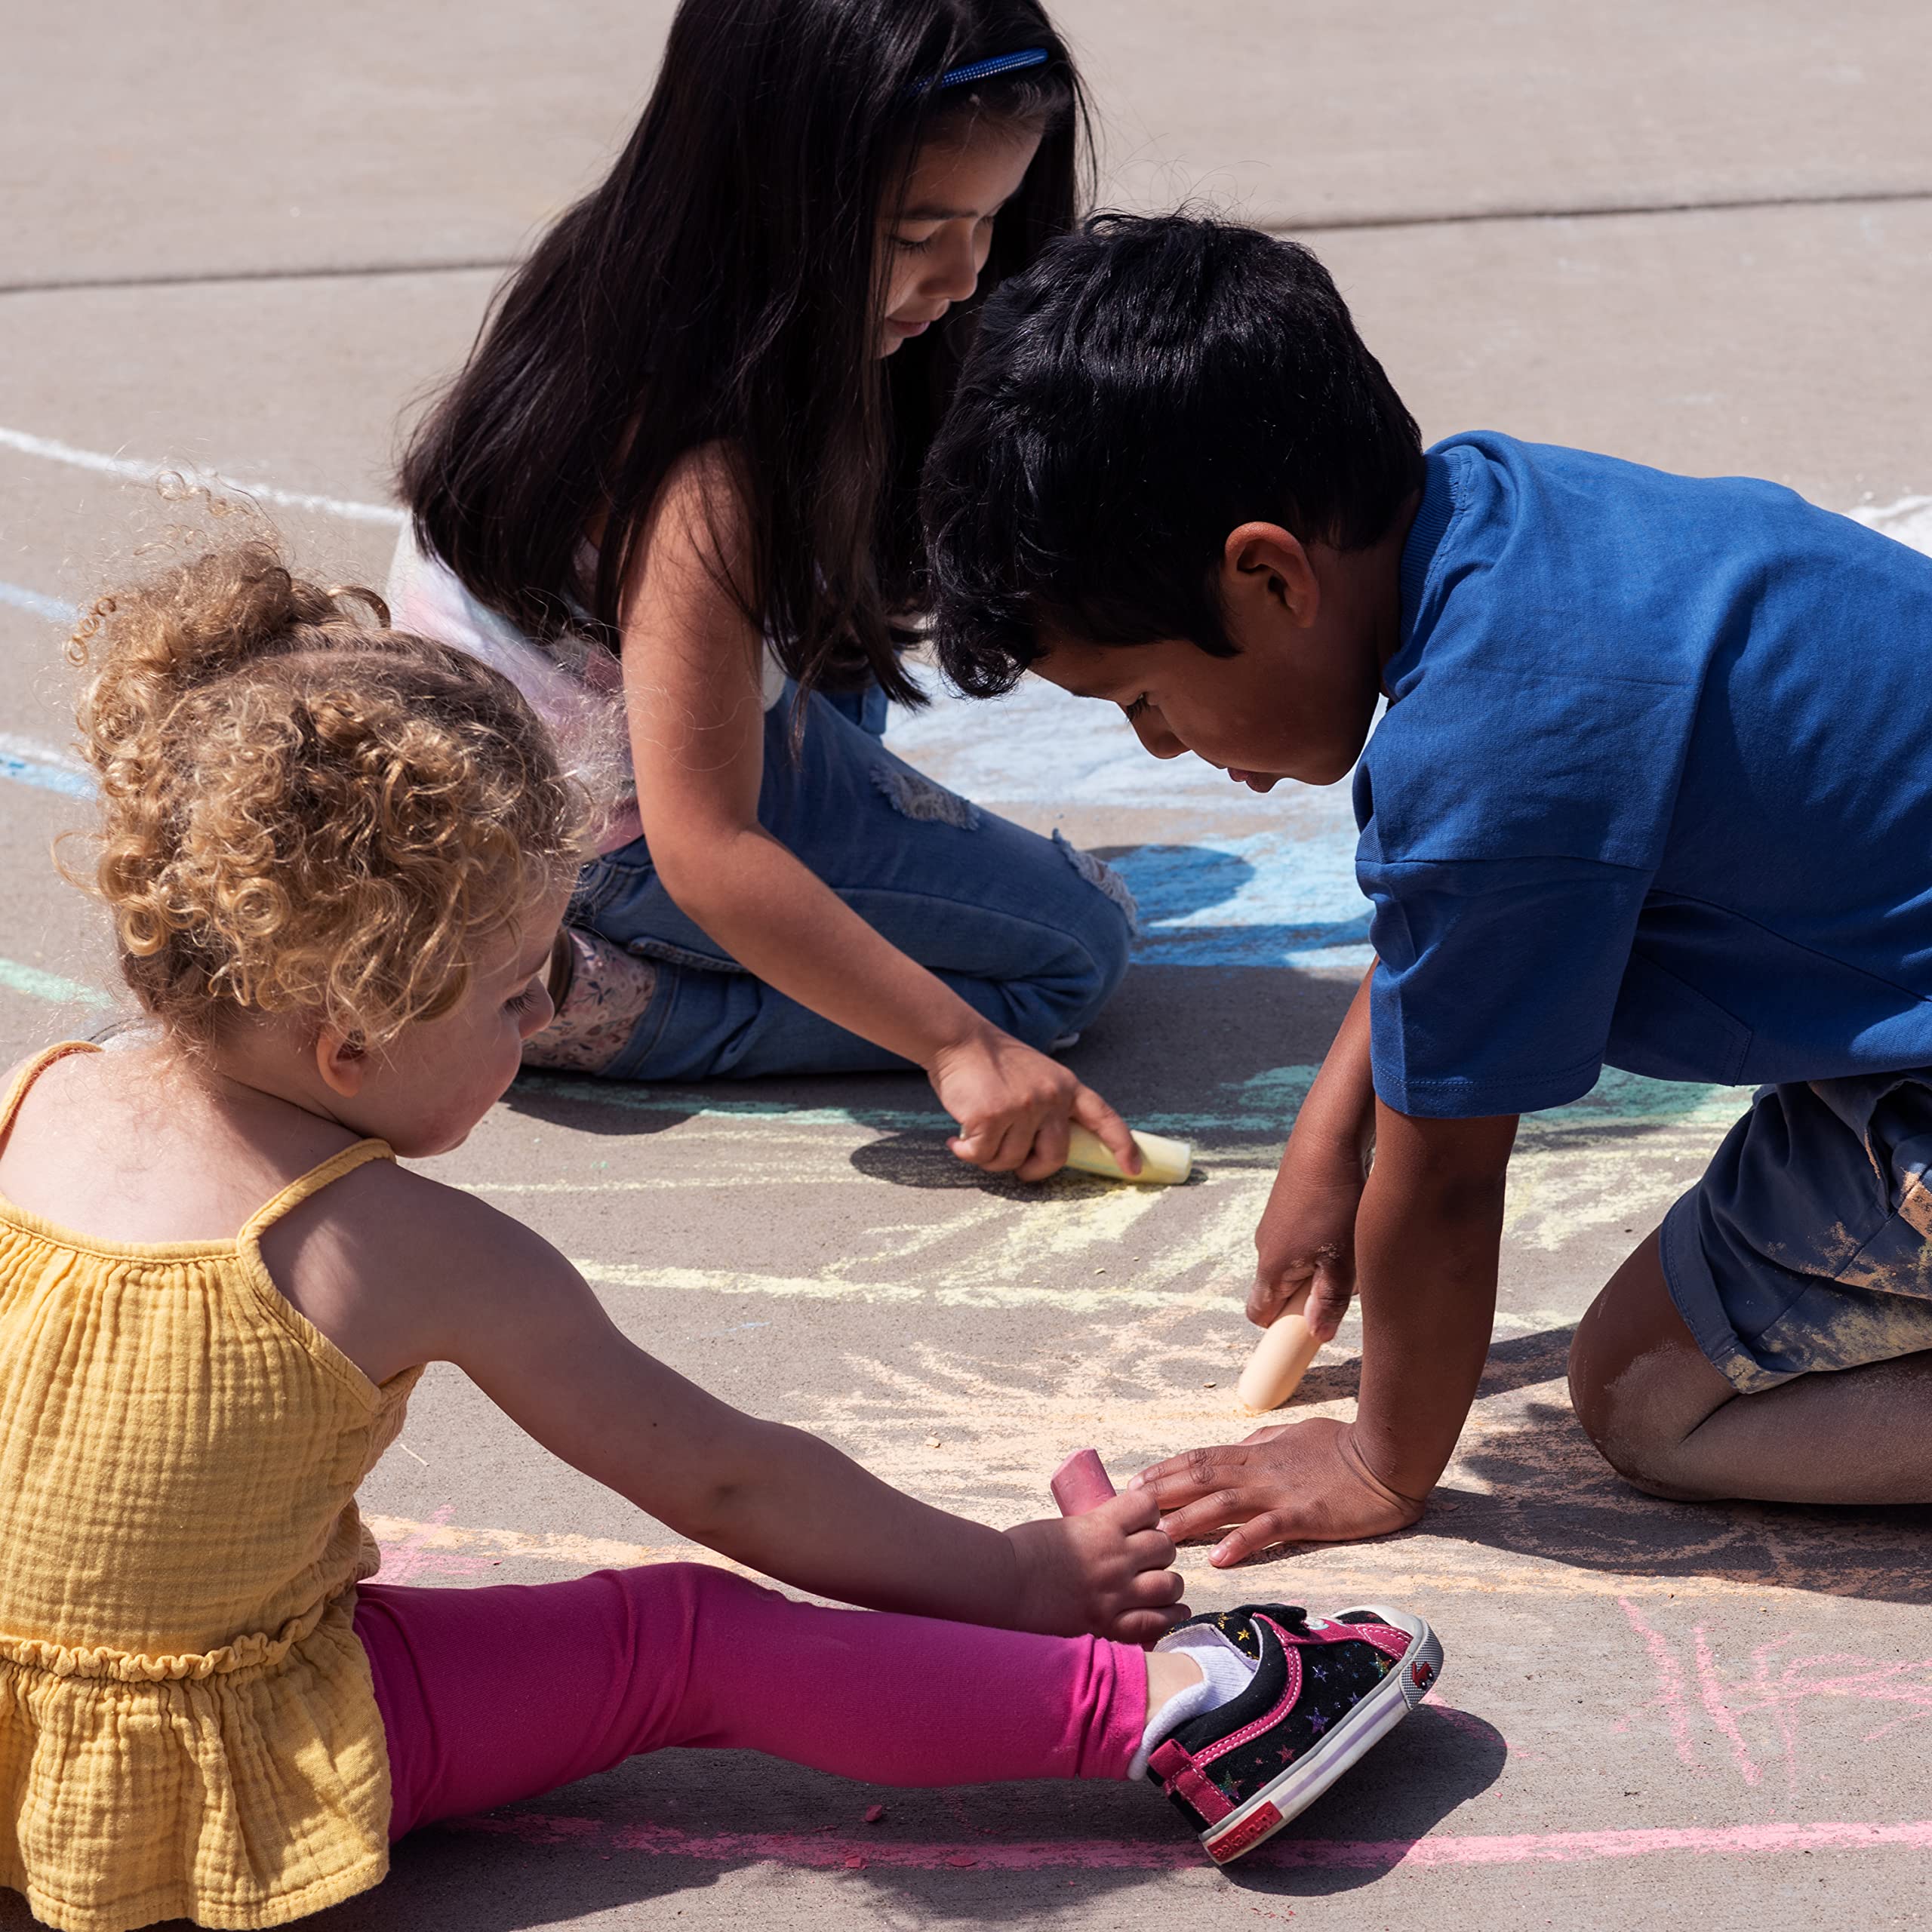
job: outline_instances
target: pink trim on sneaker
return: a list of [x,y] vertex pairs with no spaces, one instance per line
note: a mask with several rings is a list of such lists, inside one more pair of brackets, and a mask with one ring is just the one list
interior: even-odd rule
[[1257,1617],[1256,1621],[1266,1623],[1283,1641],[1285,1675],[1283,1694],[1275,1706],[1265,1715],[1220,1739],[1198,1755],[1196,1762],[1211,1763],[1275,1725],[1291,1712],[1300,1698],[1303,1684],[1303,1674],[1298,1653],[1280,1626],[1266,1617]]
[[1290,1634],[1274,1626],[1286,1642],[1333,1644],[1360,1641],[1367,1643],[1398,1662],[1406,1653],[1412,1640],[1407,1634],[1387,1625],[1378,1623],[1344,1623],[1331,1620],[1310,1620],[1304,1633]]
[[1158,1746],[1149,1760],[1149,1770],[1161,1780],[1164,1792],[1171,1796],[1178,1794],[1204,1820],[1211,1824],[1226,1817],[1235,1808],[1232,1801],[1197,1767],[1199,1761],[1171,1738]]
[[[1218,1823],[1236,1809],[1234,1801],[1205,1774],[1205,1767],[1285,1720],[1299,1702],[1305,1682],[1299,1648],[1361,1641],[1398,1663],[1414,1641],[1410,1635],[1384,1623],[1343,1623],[1327,1619],[1312,1619],[1293,1630],[1257,1612],[1254,1620],[1272,1632],[1281,1644],[1285,1678],[1281,1696],[1266,1713],[1193,1754],[1170,1737],[1151,1753],[1146,1768],[1161,1780],[1164,1794],[1183,1798],[1209,1826]],[[1264,1804],[1221,1841],[1208,1841],[1211,1855],[1220,1863],[1232,1859],[1282,1823],[1281,1814],[1273,1805]],[[1415,1681],[1424,1688],[1427,1681],[1419,1664]]]
[[1218,1864],[1229,1863],[1271,1834],[1284,1822],[1282,1814],[1274,1804],[1263,1801],[1245,1820],[1212,1841],[1204,1841],[1211,1858]]

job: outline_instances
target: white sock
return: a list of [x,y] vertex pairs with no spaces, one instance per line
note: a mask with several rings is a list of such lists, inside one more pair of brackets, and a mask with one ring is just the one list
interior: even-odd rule
[[1172,1696],[1149,1716],[1140,1749],[1128,1769],[1130,1778],[1145,1776],[1149,1757],[1159,1744],[1187,1720],[1229,1702],[1247,1689],[1259,1666],[1211,1623],[1185,1627],[1160,1640],[1154,1647],[1158,1652],[1185,1654],[1202,1672],[1201,1680]]

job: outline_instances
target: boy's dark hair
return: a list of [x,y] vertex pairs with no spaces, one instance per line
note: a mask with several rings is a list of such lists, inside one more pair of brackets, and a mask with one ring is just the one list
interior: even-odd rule
[[[401,491],[419,539],[485,605],[540,641],[583,630],[614,646],[635,541],[656,497],[679,460],[704,445],[724,445],[738,494],[749,555],[729,587],[801,685],[877,682],[907,703],[920,702],[894,651],[894,615],[926,604],[917,497],[920,464],[952,387],[974,303],[880,365],[875,285],[878,214],[901,190],[921,144],[982,120],[1044,128],[1040,151],[995,229],[981,285],[992,286],[1072,225],[1084,195],[1084,107],[1075,66],[1037,0],[680,0],[650,102],[606,179],[555,223],[497,296],[465,368],[414,432],[401,468]],[[932,83],[961,66],[1035,48],[1044,63],[943,89]],[[591,582],[583,582],[586,534],[603,528]]]
[[1128,645],[1185,637],[1214,656],[1233,655],[1216,588],[1229,531],[1251,519],[1272,520],[1300,538],[1357,549],[1380,540],[1423,475],[1418,426],[1358,337],[1333,281],[1314,256],[1295,244],[1208,218],[1104,214],[1057,241],[989,298],[950,412],[928,459],[923,491],[937,645],[943,670],[962,691],[988,697],[1009,688],[1038,652],[1043,626],[1086,641]]

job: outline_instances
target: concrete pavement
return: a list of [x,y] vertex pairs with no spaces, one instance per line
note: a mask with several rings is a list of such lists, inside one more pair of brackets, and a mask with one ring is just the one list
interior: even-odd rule
[[[317,1922],[356,1930],[571,1926],[1044,1923],[1076,1928],[1297,1919],[1340,1931],[1471,1917],[1492,1927],[1916,1922],[1932,1817],[1920,1763],[1932,1694],[1926,1512],[1684,1509],[1636,1497],[1601,1466],[1571,1418],[1561,1378],[1569,1328],[1614,1262],[1699,1167],[1740,1097],[1612,1078],[1590,1100],[1527,1123],[1512,1192],[1502,1322],[1470,1432],[1421,1529],[1381,1545],[1297,1554],[1227,1579],[1187,1561],[1197,1608],[1259,1595],[1413,1600],[1438,1625],[1450,1654],[1441,1694],[1251,1869],[1215,1875],[1146,1792],[1084,1787],[889,1795],[720,1754],[671,1754],[404,1847],[386,1887]],[[438,1169],[527,1219],[581,1262],[629,1333],[734,1401],[821,1429],[917,1493],[995,1522],[1037,1512],[1059,1455],[1093,1441],[1120,1470],[1235,1430],[1231,1386],[1248,1339],[1231,1294],[1278,1144],[1343,1004],[1362,937],[1342,798],[1254,798],[1140,759],[1122,726],[1028,691],[1001,712],[953,705],[895,730],[902,750],[987,804],[1114,854],[1148,910],[1143,959],[1074,1063],[1135,1118],[1201,1142],[1201,1180],[1158,1195],[1069,1178],[1032,1191],[975,1179],[946,1155],[931,1094],[912,1077],[666,1091],[531,1081]],[[1114,199],[1206,195],[1310,236],[1429,435],[1489,425],[1696,470],[1764,473],[1847,510],[1932,491],[1922,347],[1932,309],[1932,14],[1901,5],[1560,4],[1346,10],[1084,0],[1062,9],[1095,81]],[[0,101],[0,1050],[8,1060],[85,1021],[104,966],[88,907],[53,875],[48,842],[85,814],[60,751],[66,688],[49,614],[111,574],[160,514],[137,475],[151,463],[197,463],[279,493],[275,513],[316,567],[380,580],[393,531],[381,515],[398,414],[460,359],[503,261],[591,177],[645,91],[667,7],[340,6],[316,11],[103,4],[11,20]],[[458,1377],[433,1371],[368,1495],[393,1577],[435,1583],[538,1579],[674,1550],[667,1531],[531,1449]],[[1308,1379],[1297,1413],[1345,1412],[1355,1385],[1349,1329]]]

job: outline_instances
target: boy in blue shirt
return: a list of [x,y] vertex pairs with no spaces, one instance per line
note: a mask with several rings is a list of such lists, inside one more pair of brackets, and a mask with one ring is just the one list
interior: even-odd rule
[[927,474],[925,503],[941,662],[962,689],[992,695],[1029,669],[1073,693],[1120,704],[1155,756],[1193,753],[1254,788],[1353,778],[1376,956],[1294,1126],[1258,1235],[1252,1319],[1300,1304],[1325,1339],[1360,1281],[1364,1340],[1357,1420],[1304,1421],[1147,1472],[1177,1536],[1215,1534],[1223,1564],[1284,1540],[1364,1537],[1414,1522],[1454,1449],[1484,1363],[1492,1319],[1506,1174],[1518,1115],[1579,1098],[1607,1064],[1669,1079],[1766,1084],[1701,1180],[1615,1274],[1579,1326],[1570,1365],[1578,1416],[1609,1461],[1638,1486],[1666,1497],[1861,1503],[1932,1500],[1932,561],[1766,482],[1682,478],[1595,455],[1476,433],[1422,449],[1417,429],[1318,262],[1294,245],[1204,220],[1110,217],[1060,242],[992,297]]

